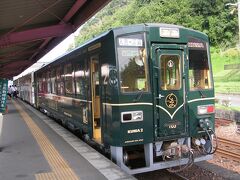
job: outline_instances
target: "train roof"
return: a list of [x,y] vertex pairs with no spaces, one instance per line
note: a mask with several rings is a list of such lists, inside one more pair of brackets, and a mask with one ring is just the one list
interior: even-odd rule
[[83,47],[88,44],[89,44],[94,41],[101,38],[102,37],[106,36],[111,30],[107,30],[109,31],[103,33],[98,36],[97,36],[94,38],[90,40],[89,40],[82,44],[77,47],[76,47],[73,49],[64,53],[61,55],[55,58],[51,61],[43,66],[36,70],[37,71],[46,66],[47,66],[55,61],[64,57],[65,56],[66,56],[72,52]]
[[149,27],[158,27],[175,28],[182,29],[196,33],[201,35],[207,37],[207,35],[199,31],[184,27],[185,26],[176,25],[172,24],[160,23],[145,23],[141,24],[138,24],[123,26],[110,29],[107,31],[96,36],[92,39],[88,40],[84,43],[75,48],[70,51],[66,52],[60,56],[58,57],[57,57],[48,63],[36,70],[37,71],[47,66],[55,61],[60,59],[78,49],[80,49],[85,46],[90,44],[93,42],[106,36],[110,33],[112,32],[116,34],[121,34],[121,32],[129,33],[129,29],[131,29],[137,31],[146,31],[146,28]]
[[207,36],[206,34],[200,31],[189,28],[179,25],[170,24],[164,23],[143,23],[143,24],[127,25],[128,26],[117,27],[110,30],[116,31],[121,29],[136,28],[136,29],[139,28],[139,29],[142,28],[151,27],[149,28],[154,27],[159,27],[172,28],[176,28],[189,31],[197,33],[202,35],[203,36]]
[[90,44],[98,39],[100,39],[105,36],[111,32],[123,31],[127,33],[128,29],[135,29],[136,31],[145,30],[146,32],[146,27],[158,27],[175,28],[182,29],[193,32],[197,33],[203,36],[207,37],[208,36],[204,33],[200,31],[184,27],[185,26],[176,25],[172,24],[160,23],[143,23],[141,24],[137,24],[124,26],[112,28],[105,32],[100,34],[100,35],[95,36],[93,39],[89,40],[88,40],[79,46],[68,52],[63,55],[63,56],[77,49],[79,49],[84,46],[88,44]]

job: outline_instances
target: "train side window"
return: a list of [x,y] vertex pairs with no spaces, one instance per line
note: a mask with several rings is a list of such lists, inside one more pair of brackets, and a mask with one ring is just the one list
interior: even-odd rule
[[52,92],[54,94],[56,94],[56,71],[54,68],[51,72],[51,78]]
[[209,64],[208,53],[206,48],[204,49],[199,49],[189,48],[189,82],[190,90],[194,90],[211,89],[212,87],[212,81],[211,72]]
[[56,70],[56,80],[59,81],[60,81],[61,77],[61,68],[59,66]]
[[47,93],[47,83],[46,78],[44,73],[42,76],[42,88],[43,92],[42,90],[43,93]]
[[147,59],[144,34],[132,34],[134,35],[123,36],[118,38],[117,41],[118,58],[120,78],[120,87],[122,92],[126,92],[149,91],[149,76]]
[[79,95],[85,95],[85,71],[84,62],[81,63],[83,64],[77,64],[75,68],[75,76],[76,90],[76,94]]
[[51,93],[51,77],[50,72],[47,72],[47,93]]
[[65,90],[66,94],[71,95],[75,92],[73,92],[74,87],[73,89],[74,84],[73,81],[73,77],[72,64],[67,64],[64,66],[64,70],[65,86]]
[[57,86],[57,94],[60,95],[64,95],[64,84],[62,74],[62,69],[60,65],[58,68],[57,66],[56,72]]
[[38,90],[41,94],[43,91],[43,84],[42,75],[39,75],[38,78]]

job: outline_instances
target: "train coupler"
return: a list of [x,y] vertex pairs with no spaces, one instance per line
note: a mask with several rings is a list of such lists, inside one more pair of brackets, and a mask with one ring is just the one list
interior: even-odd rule
[[181,158],[185,155],[189,153],[190,149],[187,145],[183,145],[175,143],[171,143],[170,145],[164,147],[165,150],[164,150],[162,155],[164,160],[173,160]]

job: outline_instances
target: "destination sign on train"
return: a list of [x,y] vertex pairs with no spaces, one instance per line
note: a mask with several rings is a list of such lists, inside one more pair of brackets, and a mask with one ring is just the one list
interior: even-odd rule
[[160,37],[176,38],[179,38],[180,37],[179,30],[178,28],[169,28],[161,27],[160,30]]
[[188,47],[197,48],[205,48],[203,43],[201,42],[188,42]]
[[130,57],[139,56],[139,51],[137,50],[126,49],[122,50],[122,56],[125,57]]
[[119,38],[119,45],[122,46],[135,46],[140,47],[138,46],[143,46],[143,42],[142,39],[138,39],[126,38]]

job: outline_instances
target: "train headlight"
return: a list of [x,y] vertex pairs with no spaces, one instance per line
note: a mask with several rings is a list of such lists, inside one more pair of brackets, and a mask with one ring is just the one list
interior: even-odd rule
[[132,118],[134,121],[139,120],[137,121],[142,120],[143,120],[143,112],[142,111],[139,111],[131,113],[133,114]]
[[143,121],[143,111],[130,111],[126,112],[122,112],[121,115],[121,120],[123,123],[130,122]]
[[197,110],[198,115],[211,114],[215,112],[215,108],[214,105],[201,105],[203,106],[199,106],[198,105]]

